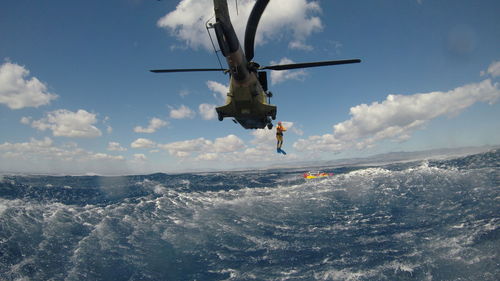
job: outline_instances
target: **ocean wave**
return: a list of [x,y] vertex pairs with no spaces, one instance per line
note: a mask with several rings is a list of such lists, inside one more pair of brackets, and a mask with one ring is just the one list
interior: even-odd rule
[[430,160],[365,167],[331,167],[327,170],[336,174],[332,177],[309,181],[301,178],[302,170],[280,170],[239,173],[234,172],[173,175],[160,174],[123,177],[36,177],[4,176],[0,183],[0,280],[325,280],[458,280],[495,280],[500,273],[497,267],[498,233],[500,224],[498,199],[500,195],[497,152],[438,161]]

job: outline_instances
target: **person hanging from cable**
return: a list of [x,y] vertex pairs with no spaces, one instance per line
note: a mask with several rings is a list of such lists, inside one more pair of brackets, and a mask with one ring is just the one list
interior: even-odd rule
[[286,155],[286,152],[281,149],[283,142],[283,132],[287,129],[283,126],[281,120],[280,122],[279,120],[278,125],[276,128],[277,148],[277,153],[281,153],[285,155]]

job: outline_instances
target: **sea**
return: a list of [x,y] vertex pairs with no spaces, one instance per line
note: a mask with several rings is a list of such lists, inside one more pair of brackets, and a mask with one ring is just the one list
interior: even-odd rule
[[334,174],[330,177],[308,180],[303,178],[307,167],[260,170],[174,174],[158,174],[125,176],[79,176],[3,175],[0,179],[0,280],[325,280],[500,280],[500,149],[482,153],[448,158],[364,165],[320,167],[323,172]]

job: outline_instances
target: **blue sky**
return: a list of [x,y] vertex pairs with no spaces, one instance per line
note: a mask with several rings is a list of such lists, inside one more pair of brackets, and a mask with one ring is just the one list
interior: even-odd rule
[[[274,132],[267,130],[246,130],[227,119],[220,123],[213,113],[213,107],[223,104],[229,77],[220,73],[153,74],[148,69],[166,68],[219,67],[203,24],[213,15],[212,0],[184,1],[121,0],[105,1],[17,1],[2,1],[0,10],[0,172],[15,172],[65,174],[124,174],[234,168],[251,166],[264,167],[297,161],[326,160],[364,156],[386,152],[500,144],[500,85],[500,1],[451,1],[407,0],[345,1],[271,0],[259,26],[255,59],[262,65],[277,63],[359,58],[363,63],[283,72],[270,72],[272,103],[278,106],[278,118],[288,127],[283,148],[289,153],[286,157],[275,152]],[[238,0],[238,12],[234,0],[229,0],[231,16],[241,42],[246,21],[254,0]]]

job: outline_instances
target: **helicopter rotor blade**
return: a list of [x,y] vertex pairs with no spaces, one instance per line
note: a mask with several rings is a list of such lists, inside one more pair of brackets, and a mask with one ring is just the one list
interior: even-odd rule
[[284,70],[302,68],[316,67],[333,65],[348,64],[355,63],[359,63],[362,61],[359,59],[351,59],[349,60],[343,60],[327,61],[313,62],[299,63],[289,64],[277,65],[260,67],[259,69],[276,70]]
[[181,72],[192,72],[211,71],[221,71],[225,72],[229,71],[227,69],[215,68],[195,68],[191,69],[164,69],[150,70],[150,72],[158,73],[162,73]]
[[247,61],[251,61],[254,56],[254,42],[258,24],[263,13],[266,7],[270,0],[257,0],[252,10],[248,20],[245,32],[244,44],[244,48]]

